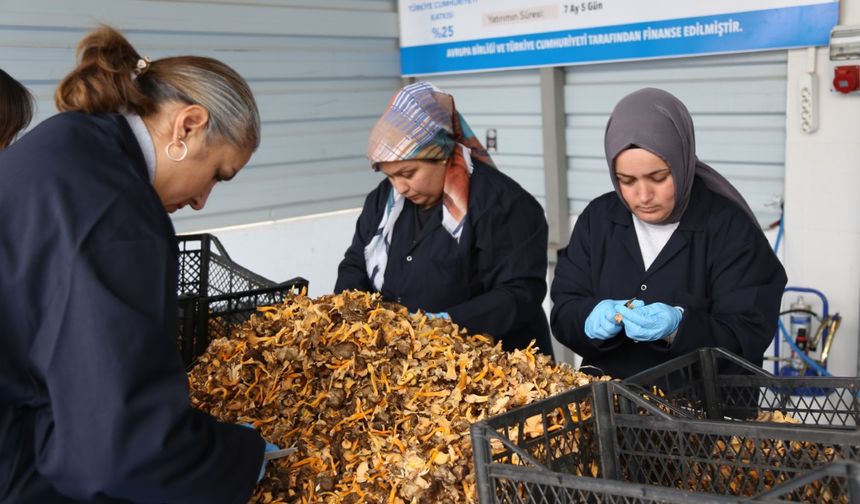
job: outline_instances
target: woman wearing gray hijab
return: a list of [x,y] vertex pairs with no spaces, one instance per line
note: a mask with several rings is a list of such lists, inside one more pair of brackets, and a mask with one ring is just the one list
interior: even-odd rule
[[578,218],[568,246],[560,256],[551,290],[554,304],[551,315],[552,331],[559,340],[584,358],[582,362],[620,379],[702,347],[722,347],[758,365],[774,335],[786,276],[747,203],[728,181],[696,157],[693,123],[688,110],[677,98],[663,90],[648,88],[629,94],[616,105],[605,130],[605,153],[614,190],[592,201]]

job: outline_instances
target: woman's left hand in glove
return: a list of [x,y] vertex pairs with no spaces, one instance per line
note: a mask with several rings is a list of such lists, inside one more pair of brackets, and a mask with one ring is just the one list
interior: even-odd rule
[[673,334],[677,330],[682,318],[683,312],[681,308],[657,302],[632,309],[627,308],[623,305],[616,305],[616,311],[621,314],[625,332],[628,338],[638,342],[657,341]]

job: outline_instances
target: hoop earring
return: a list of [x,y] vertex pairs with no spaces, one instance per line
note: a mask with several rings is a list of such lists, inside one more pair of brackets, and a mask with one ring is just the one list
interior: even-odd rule
[[175,144],[172,142],[166,145],[165,152],[167,157],[172,161],[179,162],[185,159],[188,153],[188,147],[182,139],[177,140],[183,151],[181,155],[177,157],[173,157],[170,152],[171,146]]

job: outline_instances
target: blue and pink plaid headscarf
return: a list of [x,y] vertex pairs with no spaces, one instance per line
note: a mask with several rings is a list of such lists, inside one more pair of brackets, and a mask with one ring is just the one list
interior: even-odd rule
[[[491,166],[495,166],[490,156],[455,107],[453,97],[427,82],[417,82],[401,89],[392,99],[387,109],[371,131],[367,155],[374,169],[378,169],[378,163],[413,159],[433,161],[447,160],[442,199],[443,205],[443,226],[458,242],[468,208],[469,182],[473,167],[472,158],[477,159]],[[382,286],[394,224],[401,213],[404,203],[404,197],[392,188],[383,216],[371,241],[364,249],[368,274],[375,288],[379,291]]]

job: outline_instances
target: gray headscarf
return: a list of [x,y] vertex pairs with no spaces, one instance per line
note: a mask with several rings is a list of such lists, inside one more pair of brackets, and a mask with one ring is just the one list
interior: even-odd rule
[[740,193],[722,176],[712,168],[698,159],[695,150],[695,137],[692,119],[685,105],[673,95],[663,90],[652,88],[644,88],[630,94],[621,99],[612,112],[605,131],[605,154],[609,166],[611,179],[616,192],[624,205],[628,206],[621,195],[614,165],[616,157],[624,150],[634,147],[643,148],[660,157],[669,165],[675,186],[675,206],[672,212],[662,224],[677,222],[681,219],[688,205],[695,175],[699,177],[709,189],[737,203],[750,217],[758,227],[758,220]]

